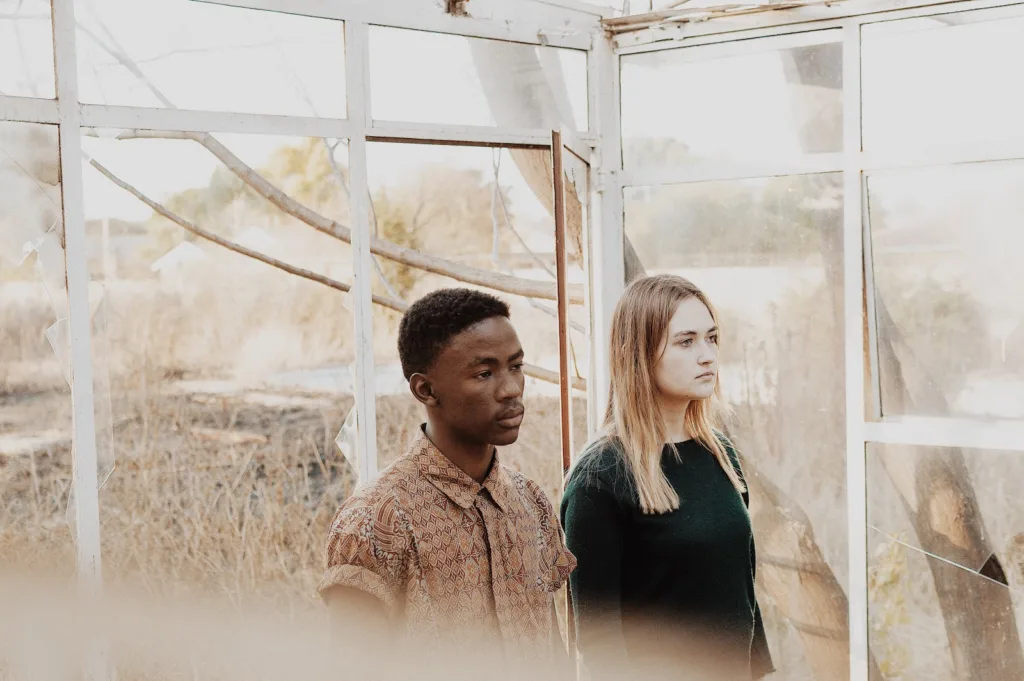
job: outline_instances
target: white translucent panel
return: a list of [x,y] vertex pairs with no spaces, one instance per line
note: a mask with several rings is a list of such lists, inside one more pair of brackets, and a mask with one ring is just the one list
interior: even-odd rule
[[563,49],[382,27],[370,27],[371,114],[374,119],[420,123],[531,128],[557,128],[563,125],[578,130],[587,130],[587,57],[584,51]]
[[842,150],[842,32],[835,30],[802,34],[624,56],[621,61],[622,138],[625,168],[650,170],[659,166],[678,166],[697,160],[727,161],[768,159]]
[[79,0],[76,5],[80,100],[87,103],[207,110],[224,112],[345,118],[346,114],[345,86],[344,31],[342,22],[270,12],[235,8],[188,0]]
[[630,188],[625,194],[627,275],[672,273],[687,278],[703,290],[718,313],[721,332],[720,377],[723,396],[733,412],[726,425],[755,476],[751,478],[752,511],[759,562],[759,589],[775,663],[795,678],[816,678],[824,669],[846,669],[846,603],[842,585],[847,584],[846,453],[842,286],[842,175],[828,174]]
[[1024,462],[1019,453],[887,445],[868,445],[869,601],[872,652],[886,678],[929,678],[934,679],[985,678],[1000,681],[1021,678],[1024,666],[1020,635],[1024,614],[1024,534],[1024,504],[1020,503],[1019,487],[1024,478]]
[[1024,199],[1019,189],[1024,181],[1024,163],[1014,161],[875,173],[868,178],[869,202],[882,406],[885,415],[968,416],[998,418],[1024,418],[1024,278],[1018,261],[1024,245]]
[[862,31],[862,79],[863,137],[865,150],[927,149],[931,146],[1024,138],[1024,81],[1016,75],[1016,66],[1024,62],[1024,17],[1019,6],[994,12],[962,12],[866,25]]
[[[95,367],[105,367],[110,389],[109,427],[118,465],[100,493],[104,568],[116,575],[128,574],[163,592],[205,588],[230,595],[235,602],[274,601],[294,609],[308,606],[322,570],[323,529],[342,499],[351,491],[354,475],[334,441],[353,402],[351,387],[316,380],[321,374],[352,362],[352,323],[342,291],[237,253],[187,229],[175,218],[244,249],[346,285],[351,285],[351,248],[340,239],[324,234],[273,205],[255,189],[261,176],[301,205],[348,227],[348,155],[344,141],[289,137],[221,135],[204,145],[205,139],[161,139],[103,130],[84,136],[87,257],[92,284],[99,300],[93,334]],[[228,156],[251,170],[235,173],[227,168]],[[116,185],[114,178],[142,196]]]
[[51,9],[49,0],[0,0],[0,95],[51,98],[55,98],[54,54],[51,21]]

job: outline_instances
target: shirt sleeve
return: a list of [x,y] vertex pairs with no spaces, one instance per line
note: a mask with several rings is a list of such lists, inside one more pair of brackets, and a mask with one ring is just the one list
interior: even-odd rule
[[527,485],[533,498],[539,517],[539,538],[541,560],[544,572],[541,576],[542,585],[547,592],[554,593],[563,587],[578,564],[573,553],[567,548],[565,538],[555,510],[544,491],[533,481],[527,479]]
[[578,559],[578,567],[570,578],[570,589],[576,625],[578,647],[592,679],[621,680],[630,678],[630,669],[622,624],[621,591],[623,544],[622,521],[618,504],[614,496],[595,481],[584,484],[569,485],[562,502],[562,516],[569,549]]
[[341,507],[335,517],[329,533],[326,551],[326,569],[318,588],[321,598],[326,599],[328,592],[335,587],[355,588],[380,600],[388,613],[392,615],[400,608],[405,588],[406,565],[409,543],[400,511],[392,499],[371,500],[352,498]]

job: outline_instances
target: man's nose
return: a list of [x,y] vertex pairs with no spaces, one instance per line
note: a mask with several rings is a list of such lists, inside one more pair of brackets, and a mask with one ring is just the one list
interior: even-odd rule
[[523,393],[523,386],[515,373],[509,371],[504,373],[504,379],[500,387],[498,396],[500,400],[506,400],[520,397]]

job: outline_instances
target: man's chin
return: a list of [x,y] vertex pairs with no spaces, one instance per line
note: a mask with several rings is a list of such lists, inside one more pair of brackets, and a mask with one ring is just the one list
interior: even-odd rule
[[519,436],[520,428],[521,427],[517,426],[513,428],[500,428],[495,432],[491,443],[496,446],[507,446],[516,442]]

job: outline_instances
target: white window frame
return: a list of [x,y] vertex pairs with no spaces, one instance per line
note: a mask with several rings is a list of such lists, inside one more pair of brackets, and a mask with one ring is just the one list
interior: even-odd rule
[[[376,140],[540,147],[550,146],[551,130],[439,125],[373,120],[369,111],[368,27],[386,26],[587,51],[589,132],[568,136],[571,147],[591,160],[590,236],[587,255],[592,336],[588,417],[592,432],[608,399],[608,334],[612,312],[623,289],[624,188],[637,185],[659,185],[839,171],[844,175],[844,288],[848,525],[850,584],[851,681],[868,681],[868,639],[866,446],[871,443],[979,448],[1024,452],[1024,423],[994,423],[976,419],[879,417],[874,319],[869,307],[869,347],[864,348],[862,300],[874,301],[874,284],[869,260],[866,279],[861,270],[870,235],[866,228],[864,192],[866,174],[881,170],[1024,158],[1024,139],[1007,143],[937,146],[918,152],[861,151],[860,63],[862,26],[868,23],[975,10],[1019,12],[1022,0],[915,0],[897,9],[893,0],[811,6],[686,24],[674,24],[606,37],[599,23],[601,11],[571,0],[478,0],[486,8],[485,18],[455,18],[423,6],[428,0],[199,0],[345,21],[348,117],[344,119],[280,116],[86,104],[78,103],[75,0],[51,0],[55,55],[56,100],[0,96],[0,121],[34,122],[59,126],[73,378],[77,552],[81,581],[92,588],[102,581],[96,467],[96,442],[85,237],[81,128],[94,127],[348,138],[351,161],[356,377],[356,399],[364,477],[372,477],[377,471],[371,313],[368,191],[365,162],[366,142]],[[748,49],[750,39],[787,36],[826,29],[843,31],[844,152],[742,163],[710,163],[655,170],[623,170],[620,125],[620,58],[639,53],[702,46],[725,52]],[[90,668],[89,679],[107,678],[101,660]],[[865,384],[865,350],[873,377]],[[865,396],[871,398],[875,407],[864,414]]]
[[[605,84],[615,59],[599,25],[602,10],[571,0],[478,0],[474,6],[484,8],[484,18],[446,16],[426,0],[214,0],[197,1],[344,21],[347,118],[319,118],[79,103],[75,18],[76,0],[51,0],[55,59],[56,99],[44,99],[0,95],[0,120],[58,125],[64,223],[66,239],[65,272],[67,279],[71,334],[74,464],[73,487],[76,503],[76,541],[80,583],[92,594],[101,587],[102,581],[91,326],[89,314],[81,135],[83,128],[104,128],[339,138],[349,140],[352,205],[353,299],[355,351],[355,390],[361,479],[366,480],[377,475],[376,424],[372,322],[369,192],[366,169],[366,141],[412,142],[488,146],[551,148],[552,129],[425,124],[371,119],[368,31],[374,25],[577,50],[592,53],[596,46],[603,57],[603,69],[588,60],[587,79]],[[600,121],[615,122],[615,98],[596,86],[588,89],[589,131]],[[593,132],[565,133],[566,143],[578,156],[592,162],[597,138]],[[90,681],[110,678],[102,646],[96,646],[84,672]],[[595,391],[599,381],[590,381],[588,390]]]
[[[844,197],[843,227],[847,489],[849,587],[850,681],[868,681],[869,657],[867,514],[868,508],[866,453],[868,444],[887,444],[954,447],[1024,452],[1024,421],[1004,422],[957,418],[881,417],[875,321],[873,311],[875,292],[871,259],[863,257],[870,244],[866,210],[866,178],[875,171],[1024,158],[1024,138],[1005,142],[940,145],[917,151],[862,151],[861,84],[861,27],[867,24],[909,18],[981,10],[993,16],[1020,16],[1024,3],[1004,0],[923,0],[897,10],[892,2],[838,3],[830,7],[820,5],[689,24],[675,24],[615,36],[617,57],[698,46],[709,55],[737,54],[750,50],[750,40],[791,36],[830,29],[843,30],[843,151],[754,162],[710,162],[653,170],[619,171],[615,176],[622,188],[832,172],[843,173]],[[869,342],[866,348],[862,331],[866,318],[861,306],[866,292]],[[865,384],[865,368],[871,368],[869,385]],[[608,131],[598,126],[601,136]],[[870,406],[865,413],[865,398]]]

